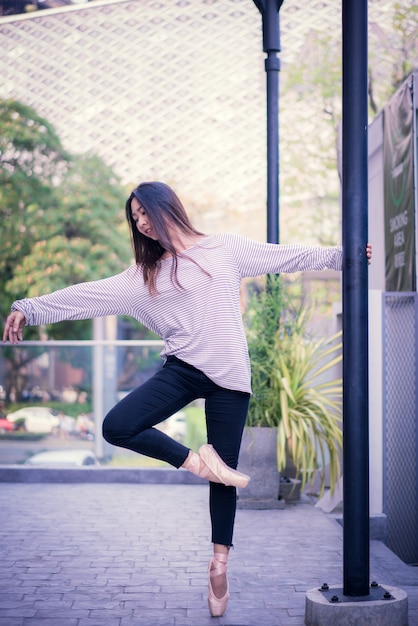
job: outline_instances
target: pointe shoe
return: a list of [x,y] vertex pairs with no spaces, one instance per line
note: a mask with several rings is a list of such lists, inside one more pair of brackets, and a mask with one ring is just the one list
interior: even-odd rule
[[221,482],[203,461],[199,455],[199,454],[194,452],[190,450],[189,454],[186,460],[181,467],[185,469],[198,477],[203,478],[211,482]]
[[233,486],[241,488],[245,488],[249,484],[250,477],[233,469],[226,464],[216,452],[211,444],[204,444],[199,449],[199,456],[215,478],[212,482],[218,482],[226,485],[227,486]]
[[228,555],[221,553],[215,553],[213,559],[209,562],[208,571],[208,604],[210,613],[212,617],[220,617],[225,613],[230,595],[229,590],[229,584],[227,579],[227,587],[225,595],[219,598],[215,595],[212,587],[211,578],[222,574],[226,575]]

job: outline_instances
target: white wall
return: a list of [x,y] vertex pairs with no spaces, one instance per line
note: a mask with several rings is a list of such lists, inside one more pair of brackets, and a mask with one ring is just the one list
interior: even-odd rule
[[383,163],[383,115],[379,114],[370,126],[368,136],[369,162],[369,191],[368,238],[373,246],[373,254],[372,263],[369,268],[369,423],[370,477],[370,515],[378,515],[383,513],[383,430],[382,331],[382,293],[385,289],[385,259],[384,214]]

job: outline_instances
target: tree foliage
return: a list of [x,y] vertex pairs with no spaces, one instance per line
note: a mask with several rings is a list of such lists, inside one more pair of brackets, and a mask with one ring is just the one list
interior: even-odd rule
[[68,164],[68,156],[63,149],[60,140],[51,125],[31,108],[13,100],[0,101],[0,216],[2,227],[0,231],[0,265],[1,285],[0,310],[3,316],[8,309],[8,301],[11,295],[6,286],[14,276],[16,268],[31,251],[36,234],[39,211],[55,202],[54,179],[62,175]]
[[38,228],[36,239],[31,250],[31,254],[24,258],[15,271],[14,276],[9,285],[14,293],[24,292],[30,297],[62,288],[68,285],[89,280],[99,279],[119,271],[129,262],[129,244],[128,233],[124,231],[125,221],[122,209],[125,197],[122,189],[117,185],[112,172],[98,157],[86,155],[74,159],[64,177],[57,194],[58,204],[40,212],[41,223]]
[[371,110],[375,113],[381,109],[387,100],[402,84],[411,72],[418,67],[418,5],[414,2],[409,1],[405,2],[395,2],[394,7],[392,27],[389,31],[376,22],[370,25],[371,35],[375,43],[370,52],[369,75],[369,99]]
[[[281,193],[283,204],[282,219],[286,226],[282,231],[307,242],[326,244],[339,243],[340,236],[339,180],[337,162],[337,141],[342,112],[342,54],[340,34],[313,29],[309,34],[296,60],[283,75],[281,102]],[[417,34],[418,30],[418,8],[412,0],[394,3],[391,26],[374,23],[369,23],[369,106],[370,120],[385,104],[389,98],[418,64]]]
[[[1,312],[3,317],[7,315],[11,302],[18,299],[40,295],[75,283],[102,278],[122,270],[130,261],[130,249],[123,208],[126,194],[115,174],[99,157],[90,154],[70,157],[64,150],[54,129],[32,109],[18,102],[9,100],[0,102],[0,179],[2,183],[0,192],[2,225],[0,262],[1,282]],[[70,329],[75,325],[69,322],[51,326],[47,330],[49,336],[69,338]],[[77,338],[89,333],[90,323],[77,323]],[[27,330],[24,337],[29,338],[38,329]]]

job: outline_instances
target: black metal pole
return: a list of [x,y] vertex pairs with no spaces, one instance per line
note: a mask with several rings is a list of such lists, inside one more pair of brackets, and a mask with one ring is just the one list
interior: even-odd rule
[[265,62],[265,67],[267,75],[267,241],[271,243],[279,243],[279,137],[278,122],[279,118],[278,103],[279,77],[280,61],[274,52],[269,52]]
[[369,539],[369,454],[368,409],[368,266],[365,250],[367,238],[368,179],[367,104],[367,0],[342,0],[343,57],[342,211],[344,256],[343,265],[343,413],[344,521],[343,540],[344,594],[348,596],[365,596],[370,594],[369,567],[370,554]]
[[263,32],[263,49],[268,55],[265,61],[265,69],[267,77],[267,242],[274,243],[279,243],[279,106],[279,81],[280,61],[276,55],[280,50],[280,36],[279,13],[283,0],[253,0],[262,14]]

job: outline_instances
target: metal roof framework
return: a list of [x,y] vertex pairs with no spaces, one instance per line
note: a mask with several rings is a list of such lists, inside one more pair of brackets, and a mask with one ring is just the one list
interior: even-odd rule
[[[196,206],[198,227],[213,232],[230,228],[261,239],[265,239],[265,174],[266,168],[265,81],[260,14],[251,0],[99,0],[94,2],[0,18],[0,42],[3,53],[0,60],[0,97],[22,100],[53,123],[66,148],[75,153],[96,152],[118,173],[124,183],[137,184],[140,180],[159,179],[172,184],[187,203]],[[298,172],[284,147],[295,142],[295,129],[303,129],[303,138],[311,151],[326,131],[319,121],[322,114],[320,102],[301,103],[297,93],[285,88],[288,73],[300,57],[309,54],[311,33],[325,33],[338,55],[341,47],[341,2],[308,0],[302,4],[294,0],[285,0],[281,10],[281,64],[280,111],[281,173],[300,178],[299,193],[303,196],[315,171]],[[389,32],[393,14],[393,3],[389,0],[370,0],[369,5],[371,51],[380,49],[376,32]],[[331,176],[318,183],[320,193],[338,195],[338,176]],[[289,198],[289,190],[285,183],[280,190],[284,206]],[[304,144],[291,148],[303,156]]]

